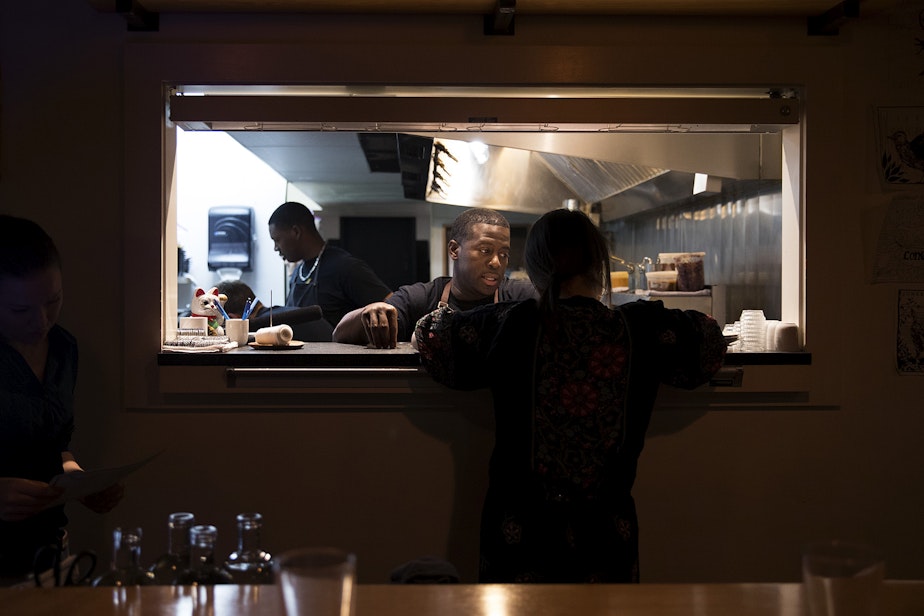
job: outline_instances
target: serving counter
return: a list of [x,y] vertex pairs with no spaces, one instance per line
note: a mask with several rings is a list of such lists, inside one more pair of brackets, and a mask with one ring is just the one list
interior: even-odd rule
[[[637,616],[800,616],[805,614],[802,585],[797,583],[756,583],[747,584],[537,585],[471,585],[467,584],[425,585],[357,585],[355,616],[542,616],[622,614]],[[110,616],[142,615],[147,616],[191,616],[213,614],[221,616],[281,616],[285,612],[276,586],[226,586],[208,587],[150,587],[104,588],[75,587],[51,589],[0,590],[0,603],[4,614],[19,616]],[[924,612],[924,582],[886,581],[883,590],[881,614],[892,616],[917,616]]]
[[[450,408],[466,401],[479,406],[484,405],[485,393],[452,391],[434,382],[421,366],[418,353],[409,343],[400,343],[394,350],[332,343],[307,343],[297,348],[269,350],[246,347],[223,352],[162,352],[158,354],[158,393],[162,408],[188,407],[205,408],[219,404],[223,409],[431,409]],[[811,377],[808,371],[812,360],[810,353],[727,353],[724,367],[709,385],[692,392],[663,387],[661,399],[669,406],[707,408],[711,406],[770,404],[806,404]]]
[[[376,349],[337,343],[305,343],[303,347],[284,350],[260,350],[248,347],[222,352],[196,353],[161,352],[158,356],[159,391],[163,405],[204,408],[217,405],[226,410],[262,409],[393,410],[448,407],[451,403],[446,394],[449,390],[434,382],[421,367],[417,351],[408,343],[400,343],[396,349]],[[466,392],[451,395],[453,399],[465,398]]]

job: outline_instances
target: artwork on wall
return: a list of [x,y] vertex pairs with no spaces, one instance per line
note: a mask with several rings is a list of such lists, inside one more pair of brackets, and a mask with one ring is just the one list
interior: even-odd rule
[[924,290],[916,289],[899,289],[898,297],[897,344],[896,351],[897,369],[899,374],[916,375],[924,375]]
[[880,107],[878,111],[878,157],[882,182],[888,186],[924,185],[924,107]]
[[888,206],[880,228],[873,263],[873,283],[895,282],[914,283],[924,283],[924,195],[917,197],[911,194],[901,193],[892,199]]

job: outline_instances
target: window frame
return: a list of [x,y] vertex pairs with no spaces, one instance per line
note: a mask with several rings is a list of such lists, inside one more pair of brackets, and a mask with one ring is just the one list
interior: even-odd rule
[[[363,87],[369,84],[368,71],[354,49],[340,48],[346,68],[333,80],[332,68],[295,60],[310,53],[310,48],[287,45],[184,45],[131,44],[126,47],[126,84],[125,259],[138,267],[126,268],[125,314],[138,316],[143,322],[160,321],[160,328],[140,328],[133,317],[125,321],[126,406],[149,406],[163,399],[147,368],[139,370],[130,359],[157,354],[175,319],[176,262],[176,135],[172,115],[176,110],[178,91],[185,87],[225,86],[260,88],[272,83],[301,84],[305,87]],[[521,73],[518,84],[503,83],[509,73],[488,67],[478,78],[459,66],[454,82],[501,95],[485,97],[512,114],[506,124],[516,125],[537,120],[531,112],[515,115],[540,100],[542,109],[554,109],[577,125],[609,116],[631,119],[636,129],[657,130],[665,124],[720,124],[731,115],[689,115],[690,108],[726,113],[729,109],[762,108],[770,115],[733,116],[741,124],[747,116],[782,128],[783,148],[784,225],[782,319],[805,325],[804,231],[804,108],[797,100],[755,95],[766,88],[730,87],[703,88],[680,82],[654,89],[613,86],[605,68],[591,60],[594,48],[567,48],[572,56],[587,58],[585,81],[593,95],[574,96],[569,99],[504,96],[509,90],[535,88],[537,83],[553,92],[576,91],[577,74],[563,76],[547,72],[556,47],[518,49],[518,56],[532,68]],[[405,84],[414,91],[432,87],[436,95],[424,97],[390,97],[373,101],[386,113],[383,120],[406,122],[396,109],[428,110],[435,122],[471,121],[474,96],[447,96],[443,85],[407,81],[396,76],[382,75],[386,87]],[[346,100],[367,99],[346,108],[342,96],[278,97],[274,119],[293,123],[292,110],[315,109],[317,118],[336,117],[317,110],[339,109],[336,121],[349,122],[349,112],[372,103],[365,97],[351,97]],[[139,313],[137,297],[151,294],[150,280],[160,280],[161,298],[156,315],[147,304]],[[223,101],[253,104],[259,98],[234,96]],[[218,119],[234,121],[233,105],[228,105],[229,116]],[[240,58],[244,46],[249,55],[247,63]],[[161,230],[155,244],[151,227]],[[385,56],[402,52],[391,48]],[[607,89],[613,96],[599,97]],[[302,104],[311,97],[312,107]],[[781,103],[789,108],[784,117]]]

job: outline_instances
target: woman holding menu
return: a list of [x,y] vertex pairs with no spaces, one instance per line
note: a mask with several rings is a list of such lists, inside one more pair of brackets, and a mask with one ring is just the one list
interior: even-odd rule
[[[57,323],[63,300],[63,285],[60,258],[53,240],[33,221],[0,214],[0,584],[20,581],[35,568],[44,569],[48,563],[34,563],[36,551],[45,546],[59,544],[66,551],[66,517],[63,504],[54,505],[63,489],[49,485],[49,479],[63,472],[82,472],[81,468],[68,448],[74,427],[74,394],[77,372],[77,346],[75,338]],[[116,485],[81,500],[89,509],[100,513],[110,510],[122,497],[122,485]]]

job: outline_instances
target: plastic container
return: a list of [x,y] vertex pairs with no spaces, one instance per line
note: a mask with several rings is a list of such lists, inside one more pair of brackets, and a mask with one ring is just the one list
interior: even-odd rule
[[676,269],[676,265],[675,260],[677,257],[687,253],[659,253],[654,268],[657,271],[668,271]]
[[646,272],[646,278],[649,291],[675,291],[677,282],[677,270],[668,270],[666,271],[660,271]]
[[704,275],[704,252],[697,252],[695,253],[683,253],[675,257],[675,268],[678,274],[677,281],[677,290],[685,292],[694,292],[702,290],[705,286]]
[[629,271],[613,271],[610,273],[611,287],[614,290],[626,290],[629,286]]

